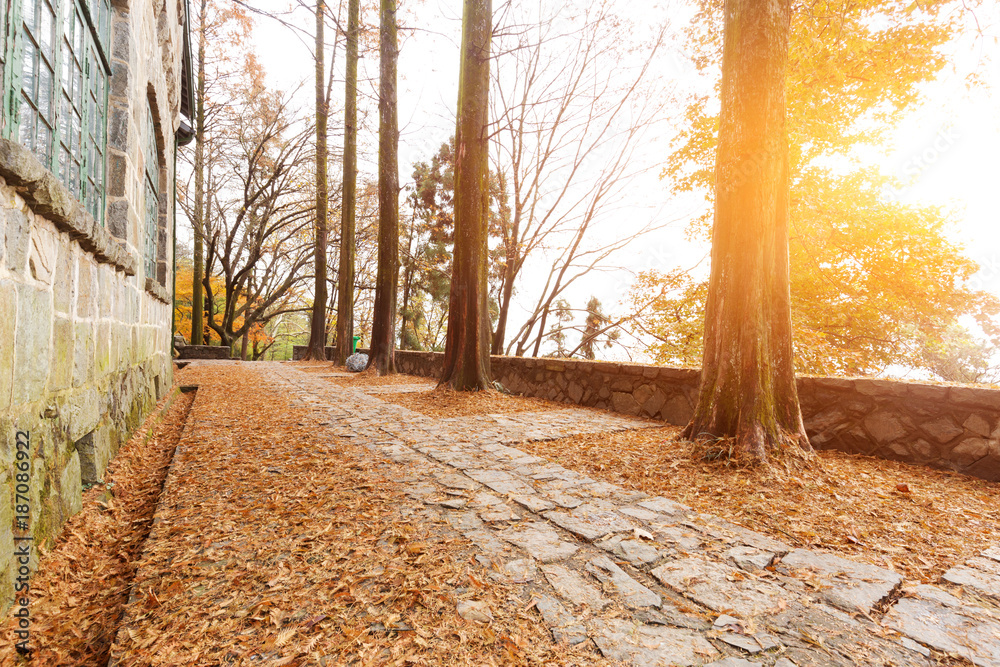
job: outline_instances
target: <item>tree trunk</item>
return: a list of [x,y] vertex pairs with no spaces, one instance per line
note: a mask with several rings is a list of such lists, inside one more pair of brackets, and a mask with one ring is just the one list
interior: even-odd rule
[[788,163],[784,86],[788,49],[790,0],[726,0],[719,139],[716,168],[716,197],[710,282],[706,311],[704,357],[699,401],[683,436],[693,439],[733,438],[737,453],[765,460],[770,453],[795,445],[810,449],[801,416],[793,370],[788,263]]
[[511,267],[511,255],[508,250],[507,257],[507,268],[504,275],[496,329],[494,333],[491,348],[491,354],[496,355],[502,355],[504,351],[505,335],[510,303],[512,298],[513,286],[516,275]]
[[341,240],[338,280],[336,343],[335,362],[343,366],[351,352],[353,335],[353,302],[354,298],[356,230],[357,130],[357,96],[358,42],[360,7],[360,0],[349,0],[345,97],[345,136],[344,141]]
[[204,324],[203,320],[204,300],[201,286],[204,269],[204,206],[205,200],[204,177],[205,164],[204,153],[205,127],[205,50],[206,44],[205,25],[207,18],[207,0],[201,0],[199,16],[198,41],[198,64],[195,117],[195,129],[196,139],[194,165],[195,191],[193,230],[194,236],[192,290],[192,314],[191,345],[202,345],[204,341],[203,334]]
[[443,374],[440,382],[458,390],[480,390],[490,388],[490,326],[487,289],[487,241],[489,206],[488,143],[488,112],[489,68],[492,19],[491,0],[465,0],[464,11],[456,137],[455,193],[455,243]]
[[316,208],[315,285],[309,341],[303,360],[325,360],[326,332],[327,278],[327,216],[328,194],[327,171],[327,128],[328,108],[324,85],[324,14],[325,4],[324,0],[316,0],[315,69],[316,143]]
[[397,57],[396,0],[381,0],[380,7],[379,179],[379,208],[378,263],[370,356],[368,367],[375,367],[380,375],[395,372],[394,362],[396,302],[399,263],[398,250],[398,200],[399,196],[398,173],[397,82]]

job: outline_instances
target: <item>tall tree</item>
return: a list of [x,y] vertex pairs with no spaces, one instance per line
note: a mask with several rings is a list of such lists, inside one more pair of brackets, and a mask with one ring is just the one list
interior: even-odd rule
[[379,104],[379,208],[378,267],[369,367],[375,367],[379,375],[395,372],[394,362],[396,303],[399,267],[398,244],[398,219],[399,209],[397,93],[397,66],[398,50],[395,0],[380,0],[380,81]]
[[345,114],[341,224],[341,238],[339,264],[335,363],[343,365],[351,351],[354,332],[353,318],[356,243],[355,239],[356,227],[357,133],[357,108],[358,44],[360,13],[360,0],[349,0],[348,12],[347,51],[345,94]]
[[204,306],[203,293],[200,287],[204,274],[204,201],[205,197],[204,184],[205,100],[205,59],[207,0],[200,0],[198,36],[198,68],[196,90],[194,175],[195,179],[194,210],[192,221],[194,239],[192,313],[191,345],[203,345],[203,314]]
[[791,1],[726,0],[718,150],[716,160],[716,198],[711,271],[706,312],[705,349],[698,403],[683,436],[693,439],[733,438],[736,452],[762,460],[793,445],[810,448],[802,421],[793,367],[788,262],[788,143],[785,122],[785,89]]
[[317,0],[315,11],[315,61],[316,177],[315,247],[314,254],[315,280],[310,336],[304,360],[325,360],[327,285],[327,249],[328,237],[327,216],[328,192],[327,163],[328,151],[327,144],[328,98],[324,85],[325,73],[324,59],[325,47],[324,37],[325,19],[325,0]]
[[490,323],[488,303],[487,273],[489,210],[489,148],[488,141],[489,67],[492,32],[492,0],[465,0],[464,7],[456,138],[455,183],[455,239],[448,326],[441,384],[457,390],[481,390],[490,388]]

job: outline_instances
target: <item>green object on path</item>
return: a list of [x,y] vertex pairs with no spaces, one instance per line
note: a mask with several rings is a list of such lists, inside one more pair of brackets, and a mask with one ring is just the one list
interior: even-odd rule
[[359,336],[353,336],[352,347],[352,354],[356,353],[358,343],[361,339],[361,337]]

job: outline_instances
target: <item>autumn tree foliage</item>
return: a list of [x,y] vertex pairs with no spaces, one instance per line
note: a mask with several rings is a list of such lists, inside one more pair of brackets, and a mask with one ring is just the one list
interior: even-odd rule
[[244,357],[249,335],[275,316],[301,308],[301,284],[311,247],[309,231],[312,209],[301,178],[307,161],[309,130],[296,129],[301,121],[288,109],[288,97],[267,90],[256,75],[235,88],[223,129],[213,167],[219,176],[213,180],[212,215],[206,229],[206,275],[214,278],[204,282],[207,324],[227,346],[242,337]]
[[[937,370],[941,356],[960,355],[955,331],[963,314],[973,316],[992,344],[1000,343],[993,318],[1000,310],[996,298],[972,288],[969,280],[978,268],[948,236],[949,217],[941,208],[905,206],[886,194],[902,184],[853,158],[855,146],[882,146],[889,130],[919,98],[919,85],[932,79],[945,63],[939,47],[954,35],[959,5],[949,2],[916,4],[899,0],[867,0],[816,5],[793,4],[787,79],[790,204],[789,212],[791,304],[796,371],[807,373],[861,375],[880,373],[893,364]],[[634,333],[652,341],[650,350],[658,363],[697,365],[703,353],[701,335],[708,282],[679,270],[641,274],[630,294],[633,307],[641,312],[631,325]],[[712,199],[718,111],[710,96],[691,98],[687,111],[688,123],[665,174],[676,191],[702,190]],[[703,72],[715,73],[720,58],[721,1],[704,0],[690,30],[688,44]],[[692,225],[693,234],[708,234],[707,218]],[[843,163],[834,170],[831,159]],[[651,299],[652,307],[640,310]]]
[[492,34],[492,0],[465,0],[464,7],[456,135],[455,184],[455,237],[448,324],[442,374],[440,384],[459,390],[482,390],[491,388],[490,363],[490,325],[487,288],[487,274],[489,211],[489,116],[490,57]]

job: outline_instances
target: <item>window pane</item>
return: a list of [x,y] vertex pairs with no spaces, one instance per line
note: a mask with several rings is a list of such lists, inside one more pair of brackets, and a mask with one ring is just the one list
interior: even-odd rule
[[53,74],[46,64],[42,63],[39,69],[38,76],[38,87],[37,100],[38,110],[41,115],[48,120],[52,119],[53,76]]
[[37,24],[36,15],[37,11],[36,0],[23,0],[22,11],[22,17],[26,28],[34,32]]
[[23,40],[22,71],[22,79],[21,86],[26,96],[31,99],[35,99],[35,73],[37,58],[37,52],[29,36],[26,34]]
[[52,156],[52,133],[50,128],[40,119],[36,119],[37,125],[35,152],[46,166],[50,164]]
[[20,128],[18,142],[30,150],[34,151],[35,114],[33,109],[29,104],[25,103],[21,105],[20,120]]
[[54,35],[54,12],[49,3],[42,0],[40,8],[40,12],[38,32],[37,36],[43,53],[47,55],[51,56],[55,42]]

